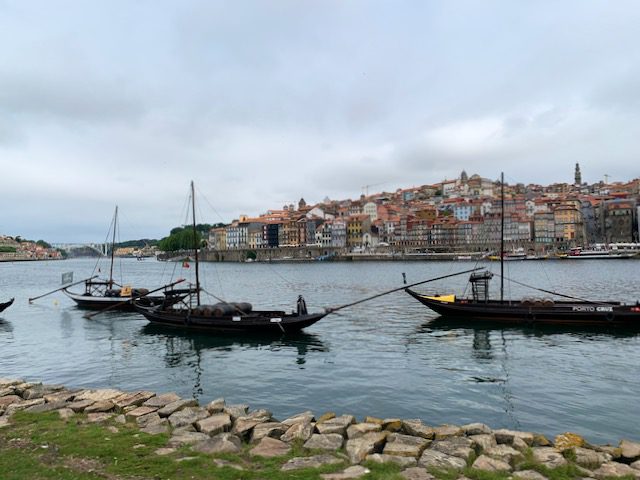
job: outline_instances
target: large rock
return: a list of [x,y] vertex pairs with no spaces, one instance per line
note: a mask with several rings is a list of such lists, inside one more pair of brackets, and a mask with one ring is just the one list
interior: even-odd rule
[[319,433],[324,434],[339,434],[345,436],[348,427],[355,423],[355,417],[351,415],[341,415],[343,416],[335,417],[330,419],[316,424],[316,429]]
[[449,439],[447,438],[455,437],[463,435],[463,431],[459,426],[451,425],[442,425],[434,428],[434,435],[436,440]]
[[379,423],[359,423],[350,425],[347,429],[347,438],[351,439],[360,437],[370,432],[378,432],[382,430],[382,425]]
[[78,392],[75,396],[75,400],[93,400],[94,402],[107,400],[111,400],[123,395],[123,392],[118,390],[112,389],[99,389],[97,390],[87,390]]
[[341,449],[344,442],[344,438],[338,434],[314,434],[305,442],[304,447],[310,449],[316,449],[333,451]]
[[445,440],[438,440],[433,442],[430,447],[432,449],[446,454],[464,459],[466,461],[475,453],[473,449],[473,442],[471,439],[464,437],[458,437],[452,436]]
[[435,480],[435,477],[429,473],[428,473],[426,469],[418,467],[411,467],[413,468],[408,468],[401,472],[400,475],[402,477],[406,480]]
[[141,406],[129,411],[125,414],[126,421],[136,421],[140,418],[156,412],[157,412],[157,408],[155,407]]
[[508,462],[500,460],[484,455],[482,455],[473,462],[472,468],[485,471],[494,472],[511,472],[512,468]]
[[495,437],[498,444],[507,444],[512,445],[514,441],[514,438],[519,438],[524,441],[528,445],[532,445],[534,440],[534,434],[529,432],[524,432],[516,431],[505,429],[499,429],[492,431]]
[[44,398],[45,395],[57,391],[40,384],[33,387],[22,392],[22,399],[29,400],[37,398]]
[[196,430],[211,436],[214,436],[224,432],[229,431],[232,425],[231,418],[228,414],[221,413],[195,421]]
[[309,423],[314,421],[315,417],[311,411],[306,411],[301,413],[300,413],[286,419],[281,422],[286,425],[291,426],[298,423]]
[[392,432],[397,433],[395,432],[400,432],[402,428],[402,420],[398,418],[388,418],[383,420],[382,427],[383,430]]
[[168,424],[168,420],[159,416],[157,412],[153,412],[146,415],[140,416],[135,419],[136,422],[139,427],[142,428],[155,424]]
[[122,411],[128,407],[134,406],[138,407],[151,398],[155,396],[155,393],[146,391],[139,391],[132,393],[126,393],[112,400],[115,406],[118,410]]
[[493,434],[481,434],[477,435],[473,435],[468,438],[473,441],[474,448],[478,448],[482,451],[486,450],[493,447],[497,445],[496,439]]
[[270,417],[259,417],[255,418],[247,417],[241,417],[236,419],[236,420],[231,431],[242,438],[248,440],[251,434],[253,428],[259,424],[264,423],[268,421]]
[[251,442],[254,443],[265,437],[279,438],[286,433],[289,427],[286,426],[281,423],[277,422],[267,422],[258,424],[254,427],[251,433]]
[[270,437],[263,437],[257,445],[257,446],[250,450],[250,454],[254,456],[258,456],[270,458],[286,455],[291,451],[291,446],[284,442]]
[[546,480],[548,478],[538,472],[533,470],[523,470],[519,471],[513,472],[513,478],[520,480]]
[[103,412],[101,413],[112,411],[115,407],[114,403],[110,400],[101,400],[94,403],[86,407],[84,410],[85,413],[98,413]]
[[577,447],[582,447],[586,444],[584,438],[577,434],[569,432],[568,432],[557,435],[554,441],[554,446],[557,450],[562,451],[568,450]]
[[44,398],[35,398],[37,399],[27,400],[20,402],[13,403],[7,406],[4,415],[9,416],[13,415],[17,411],[26,409],[37,405],[41,405],[45,403]]
[[168,433],[170,429],[168,423],[167,419],[162,419],[162,421],[157,423],[151,423],[141,428],[140,431],[151,435],[155,435]]
[[194,424],[198,421],[208,417],[208,412],[204,409],[197,407],[187,407],[174,413],[168,417],[169,422],[173,428],[176,428]]
[[69,402],[75,398],[76,392],[68,390],[61,390],[63,391],[58,391],[44,395],[45,402],[50,403],[59,402],[57,401]]
[[544,466],[551,469],[563,466],[568,463],[566,459],[558,451],[553,448],[549,447],[533,447],[532,450],[534,460],[540,463]]
[[578,447],[573,449],[575,457],[575,463],[582,467],[592,469],[600,467],[602,464],[611,460],[611,456],[605,453],[590,449]]
[[431,442],[430,440],[420,437],[416,437],[408,435],[394,433],[389,435],[388,435],[386,444],[382,453],[390,456],[409,457],[418,458]]
[[223,413],[226,406],[226,403],[224,398],[218,398],[208,403],[205,407],[211,414]]
[[385,443],[387,435],[387,432],[371,432],[360,437],[347,440],[345,448],[346,452],[352,464],[356,464],[361,462],[365,459],[367,455],[374,453],[381,453]]
[[326,465],[331,465],[341,463],[344,461],[329,454],[323,454],[307,457],[296,457],[286,462],[281,469],[283,471],[287,471],[310,468],[319,468]]
[[423,453],[418,462],[419,466],[427,468],[450,469],[461,470],[466,467],[466,462],[462,458],[453,456],[431,449],[426,449]]
[[402,431],[408,435],[420,437],[433,440],[435,437],[435,431],[432,427],[425,425],[419,420],[403,420],[402,425]]
[[292,424],[287,430],[280,438],[281,441],[288,442],[298,439],[303,441],[307,441],[313,435],[314,429],[314,425],[309,421],[303,421]]
[[23,400],[21,396],[10,394],[12,395],[8,395],[1,397],[0,398],[0,407],[6,407],[11,404],[20,402]]
[[223,412],[229,415],[233,422],[237,418],[246,416],[250,407],[246,404],[235,404],[233,405],[229,405],[225,406]]
[[524,459],[524,455],[520,451],[513,448],[508,445],[504,444],[500,444],[485,450],[484,455],[488,456],[495,459],[501,460],[508,463],[512,465]]
[[196,451],[209,454],[230,453],[239,453],[242,449],[242,444],[240,439],[235,435],[228,433],[223,433],[198,442],[192,447]]
[[204,441],[210,438],[209,436],[203,433],[199,432],[191,432],[183,431],[178,434],[177,435],[174,431],[174,435],[169,439],[167,446],[171,448],[179,447],[185,445],[196,444],[200,442]]
[[640,471],[633,468],[628,465],[617,462],[608,462],[601,465],[598,469],[593,472],[596,478],[602,480],[613,477],[632,476],[639,480],[640,476]]
[[76,396],[76,399],[68,405],[68,408],[72,409],[74,412],[79,413],[77,412],[82,412],[88,407],[92,405],[97,402],[95,400],[89,399],[79,400]]
[[8,388],[0,388],[0,397],[3,397],[9,395],[15,395],[15,388],[11,387],[6,387]]
[[489,435],[493,432],[488,426],[482,423],[473,423],[460,426],[466,436],[481,435]]
[[357,479],[371,472],[366,468],[358,465],[354,465],[345,469],[341,472],[325,474],[321,474],[320,477],[324,480],[348,480]]
[[193,399],[180,399],[170,403],[163,407],[158,410],[158,414],[162,417],[168,417],[178,411],[188,407],[196,407],[198,404],[197,400]]
[[67,407],[68,403],[61,401],[46,403],[42,403],[37,405],[26,408],[25,411],[36,413],[48,412],[65,408]]
[[143,403],[143,406],[152,407],[160,409],[176,401],[180,400],[180,398],[175,392],[170,392],[159,395],[154,396],[150,398]]
[[622,440],[620,443],[621,454],[623,458],[629,461],[634,461],[640,459],[640,443],[627,440]]
[[376,453],[372,454],[368,454],[364,461],[369,461],[377,463],[393,463],[403,468],[415,467],[417,464],[416,458],[404,456],[391,455],[383,453]]

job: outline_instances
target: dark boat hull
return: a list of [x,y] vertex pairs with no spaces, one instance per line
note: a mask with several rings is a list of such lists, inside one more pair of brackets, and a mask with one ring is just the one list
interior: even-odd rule
[[217,332],[256,333],[276,333],[297,332],[312,325],[327,315],[327,313],[297,314],[286,314],[280,311],[254,311],[243,316],[231,315],[215,316],[198,314],[184,309],[164,309],[156,307],[143,306],[139,303],[135,303],[135,309],[149,320],[152,324],[179,328],[185,330]]
[[4,311],[6,309],[13,304],[14,300],[14,298],[11,298],[9,301],[4,303],[0,303],[0,312]]
[[517,301],[507,301],[491,300],[484,302],[457,299],[452,302],[442,301],[420,294],[409,289],[404,289],[407,293],[440,315],[448,317],[473,321],[485,321],[515,325],[558,325],[592,327],[600,326],[630,328],[640,329],[640,305],[624,305],[619,303],[607,302],[536,302],[529,303]]
[[[135,309],[132,296],[107,296],[80,294],[71,292],[63,288],[63,292],[77,304],[79,308],[91,310],[103,310],[107,309],[112,310],[133,312]],[[149,303],[150,302],[161,300],[165,297],[146,296],[141,298],[148,298]]]

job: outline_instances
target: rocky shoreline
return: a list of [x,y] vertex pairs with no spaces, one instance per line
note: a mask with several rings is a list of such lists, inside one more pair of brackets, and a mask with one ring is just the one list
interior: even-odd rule
[[[365,418],[359,423],[353,415],[326,413],[317,417],[312,412],[306,411],[280,421],[265,409],[251,410],[248,405],[228,405],[222,398],[201,407],[195,399],[183,399],[174,393],[158,394],[146,391],[124,392],[113,389],[70,389],[63,386],[28,382],[16,379],[0,379],[0,428],[11,428],[11,417],[16,411],[43,412],[57,411],[61,418],[68,419],[80,414],[85,415],[88,422],[111,422],[136,424],[141,431],[151,435],[168,434],[169,439],[165,447],[156,450],[156,455],[171,455],[186,444],[194,451],[208,454],[237,453],[248,447],[251,456],[278,457],[289,454],[295,441],[302,444],[309,455],[290,459],[282,465],[282,472],[335,464],[350,465],[339,472],[322,474],[325,480],[358,478],[367,474],[366,462],[393,462],[402,468],[401,476],[409,480],[433,479],[433,470],[459,471],[458,477],[463,478],[462,470],[468,467],[481,471],[506,473],[515,478],[526,480],[543,480],[547,478],[540,472],[570,465],[578,469],[581,477],[602,480],[614,477],[640,478],[640,442],[624,439],[616,446],[590,444],[577,433],[564,433],[551,440],[540,434],[502,429],[494,430],[482,423],[432,426],[424,424],[421,420]],[[536,470],[531,465],[544,467]]]

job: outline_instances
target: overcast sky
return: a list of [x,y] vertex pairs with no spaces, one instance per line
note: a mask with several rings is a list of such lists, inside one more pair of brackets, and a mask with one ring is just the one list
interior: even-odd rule
[[507,181],[529,183],[572,182],[575,162],[580,162],[584,181],[629,180],[640,175],[640,3],[636,1],[512,1],[348,1],[168,1],[150,0],[60,1],[0,0],[0,233],[56,242],[104,241],[116,203],[121,211],[121,239],[160,238],[185,220],[185,203],[191,178],[202,195],[199,222],[229,222],[240,214],[254,215],[305,198],[307,202],[358,197],[367,184],[371,192],[431,183],[458,176],[463,169],[495,180],[504,169]]

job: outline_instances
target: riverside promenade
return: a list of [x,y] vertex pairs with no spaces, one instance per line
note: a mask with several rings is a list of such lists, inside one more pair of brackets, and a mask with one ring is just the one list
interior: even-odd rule
[[[121,429],[132,428],[149,436],[136,436],[139,442],[152,437],[163,439],[149,454],[181,462],[209,459],[212,478],[217,478],[216,469],[226,472],[224,478],[252,478],[253,459],[272,459],[282,477],[293,478],[296,471],[310,473],[305,477],[331,480],[356,478],[445,479],[469,477],[480,478],[486,471],[504,478],[509,477],[530,480],[551,478],[587,478],[602,479],[620,477],[640,479],[640,442],[622,438],[617,445],[591,445],[577,433],[563,433],[552,440],[534,432],[493,429],[482,423],[459,425],[428,425],[416,419],[366,417],[360,420],[348,414],[301,412],[279,421],[266,409],[251,410],[247,404],[227,405],[222,397],[200,407],[195,399],[184,399],[173,393],[158,394],[147,391],[125,392],[113,389],[78,389],[12,379],[0,379],[0,459],[15,448],[5,434],[11,430],[18,412],[42,413],[55,411],[60,421],[103,426],[107,433],[116,434]],[[393,465],[392,470],[377,471],[378,465]],[[58,451],[56,445],[46,445],[49,452]],[[23,437],[20,444],[22,449],[29,448]],[[100,465],[94,465],[94,471],[100,471]]]

